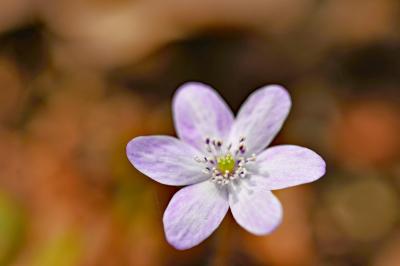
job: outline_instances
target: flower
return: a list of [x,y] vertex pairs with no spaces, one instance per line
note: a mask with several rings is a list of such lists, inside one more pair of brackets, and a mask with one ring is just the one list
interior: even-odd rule
[[136,169],[159,183],[176,186],[186,186],[178,191],[172,198],[165,211],[163,221],[166,238],[171,245],[178,249],[187,249],[197,245],[213,233],[222,221],[230,208],[234,218],[245,230],[257,235],[268,234],[280,224],[282,217],[282,207],[279,201],[271,191],[314,181],[325,174],[325,162],[318,154],[306,148],[292,145],[282,145],[265,149],[279,131],[290,110],[291,102],[288,92],[282,87],[278,85],[265,86],[252,93],[241,107],[236,118],[224,100],[210,87],[200,83],[191,82],[183,85],[177,90],[173,99],[173,113],[175,126],[179,139],[168,136],[139,136],[130,141],[127,146],[127,156]]

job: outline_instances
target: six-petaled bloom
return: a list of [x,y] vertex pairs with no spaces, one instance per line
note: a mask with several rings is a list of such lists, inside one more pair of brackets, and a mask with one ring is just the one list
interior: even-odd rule
[[136,169],[158,182],[168,185],[185,186],[174,195],[165,211],[163,218],[164,228],[167,241],[177,249],[188,249],[198,244],[208,237],[219,226],[230,207],[234,218],[246,230],[257,235],[268,234],[278,226],[282,218],[282,208],[279,201],[270,191],[314,181],[325,174],[325,162],[318,154],[306,148],[292,145],[282,145],[265,149],[271,142],[280,129],[289,112],[291,105],[290,96],[284,88],[278,85],[265,86],[252,93],[241,107],[236,118],[224,100],[211,88],[204,84],[191,82],[185,84],[178,89],[173,99],[173,114],[175,126],[179,139],[168,136],[141,136],[130,141],[127,146],[127,156]]

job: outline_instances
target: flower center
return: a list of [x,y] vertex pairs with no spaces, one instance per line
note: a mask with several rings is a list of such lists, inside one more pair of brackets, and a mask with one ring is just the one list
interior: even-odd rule
[[235,161],[233,157],[233,156],[229,153],[224,156],[218,157],[217,160],[217,169],[222,173],[227,173],[225,172],[231,173],[234,171],[235,165]]
[[207,154],[203,157],[195,157],[196,161],[204,165],[203,173],[210,175],[210,181],[220,185],[226,185],[238,178],[245,178],[247,174],[246,166],[256,160],[255,153],[248,157],[245,156],[246,150],[244,137],[240,138],[236,151],[231,151],[232,144],[225,146],[221,140],[213,140],[209,138],[206,138],[205,142]]

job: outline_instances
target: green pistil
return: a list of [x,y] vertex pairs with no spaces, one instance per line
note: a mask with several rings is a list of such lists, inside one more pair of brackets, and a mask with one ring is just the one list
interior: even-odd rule
[[217,167],[219,171],[223,174],[227,171],[231,174],[234,170],[235,166],[235,161],[231,154],[229,152],[227,155],[219,157],[217,160]]

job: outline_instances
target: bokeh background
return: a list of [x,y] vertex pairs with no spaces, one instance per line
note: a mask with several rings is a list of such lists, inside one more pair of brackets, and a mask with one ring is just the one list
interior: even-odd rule
[[[317,265],[338,266],[355,265],[400,266],[400,153],[400,30],[400,4],[398,0],[296,0],[200,1],[170,0],[0,0],[0,265],[36,266],[193,265]],[[294,105],[289,118],[274,144],[290,143],[310,147],[322,155],[327,161],[327,175],[317,182],[276,192],[285,210],[284,222],[273,234],[263,237],[253,236],[243,230],[228,215],[218,230],[204,243],[188,251],[175,251],[164,240],[161,220],[164,209],[177,188],[160,185],[137,172],[125,157],[125,144],[137,135],[174,134],[170,103],[174,90],[183,83],[192,80],[205,82],[216,88],[235,111],[250,92],[265,84],[277,83],[286,86],[291,93]]]

